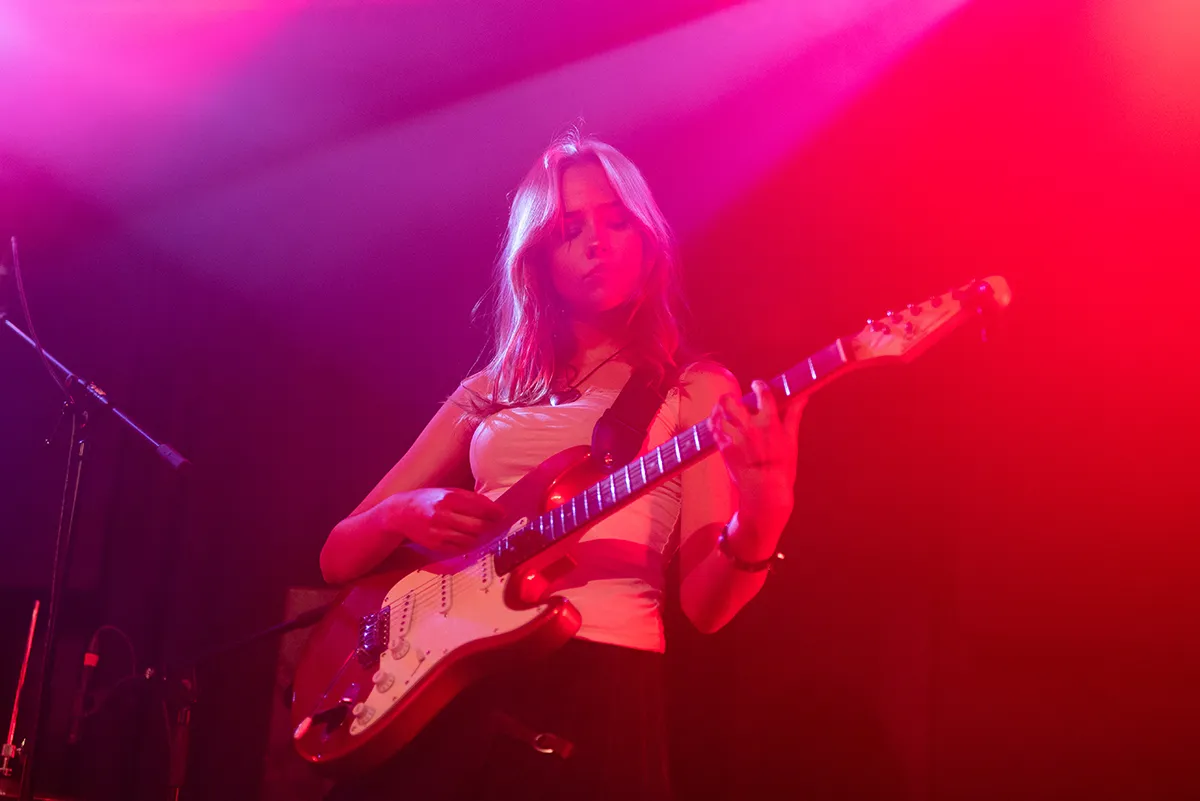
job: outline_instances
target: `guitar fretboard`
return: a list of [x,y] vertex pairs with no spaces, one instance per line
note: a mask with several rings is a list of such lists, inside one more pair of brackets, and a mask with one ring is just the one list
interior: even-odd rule
[[[708,421],[704,420],[622,467],[616,469],[602,480],[497,541],[492,550],[497,571],[504,574],[583,527],[622,506],[709,452],[715,443]],[[774,394],[786,398],[805,391],[843,367],[850,360],[839,339],[831,345],[768,382]],[[750,393],[742,399],[752,411],[758,406],[754,394]]]

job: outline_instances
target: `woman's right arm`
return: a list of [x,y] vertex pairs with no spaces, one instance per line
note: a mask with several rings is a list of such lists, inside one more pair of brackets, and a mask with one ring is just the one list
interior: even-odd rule
[[499,507],[483,496],[463,489],[447,489],[470,479],[469,448],[474,427],[463,413],[462,404],[468,402],[470,391],[481,392],[482,378],[478,374],[465,381],[435,414],[410,448],[348,517],[336,525],[328,536],[319,557],[323,579],[332,584],[342,584],[369,573],[408,538],[436,552],[453,553],[469,549],[490,520],[500,517]]

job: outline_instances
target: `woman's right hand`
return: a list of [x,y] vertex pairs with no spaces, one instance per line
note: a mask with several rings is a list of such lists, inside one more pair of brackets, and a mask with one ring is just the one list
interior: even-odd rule
[[390,516],[396,528],[407,539],[437,554],[452,555],[466,552],[478,544],[480,537],[505,516],[500,505],[481,494],[459,488],[424,488],[398,493],[389,497],[386,502],[392,506]]

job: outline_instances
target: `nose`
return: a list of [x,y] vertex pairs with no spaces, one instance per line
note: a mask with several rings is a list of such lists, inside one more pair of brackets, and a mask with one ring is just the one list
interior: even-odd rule
[[604,226],[592,225],[589,232],[588,243],[586,250],[586,255],[588,259],[595,259],[609,252],[609,236]]

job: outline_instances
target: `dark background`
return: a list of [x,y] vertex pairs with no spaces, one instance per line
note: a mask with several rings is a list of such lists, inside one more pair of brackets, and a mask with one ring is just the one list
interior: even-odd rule
[[[609,2],[213,4],[18,4],[0,13],[0,234],[18,236],[29,304],[44,345],[196,464],[187,488],[114,421],[94,420],[49,715],[42,787],[158,799],[164,727],[153,693],[135,682],[90,720],[79,749],[61,744],[84,643],[98,624],[117,624],[135,641],[139,666],[183,668],[211,649],[283,619],[287,588],[320,584],[317,555],[325,534],[393,463],[485,346],[485,325],[470,322],[471,306],[487,287],[510,191],[553,133],[578,118],[641,165],[681,238],[695,344],[714,351],[744,380],[774,374],[886,310],[992,273],[1007,276],[1016,300],[987,343],[963,330],[909,366],[857,373],[819,393],[805,414],[796,513],[783,542],[788,566],[726,630],[701,638],[673,611],[670,622],[678,781],[683,798],[1182,799],[1200,797],[1200,667],[1197,521],[1196,218],[1200,197],[1200,13],[1181,0],[774,3]],[[0,709],[8,709],[33,596],[45,598],[67,439],[42,447],[60,414],[57,392],[31,349],[0,331]],[[278,655],[269,642],[205,664],[186,798],[259,797]],[[97,685],[112,684],[125,668],[119,641],[104,639]],[[10,275],[1,296],[24,328]]]

